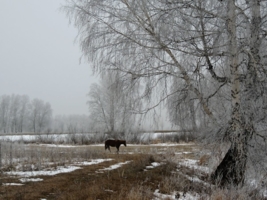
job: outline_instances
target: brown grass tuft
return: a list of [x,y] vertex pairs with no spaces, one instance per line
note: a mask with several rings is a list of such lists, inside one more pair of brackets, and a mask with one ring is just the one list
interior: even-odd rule
[[210,157],[209,155],[204,155],[200,157],[198,164],[199,165],[201,166],[208,165],[208,164]]

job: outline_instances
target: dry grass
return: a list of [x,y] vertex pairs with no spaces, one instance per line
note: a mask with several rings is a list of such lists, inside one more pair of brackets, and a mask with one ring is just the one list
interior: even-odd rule
[[[96,165],[85,166],[80,169],[70,173],[60,174],[53,176],[44,176],[38,177],[44,180],[40,182],[30,182],[26,183],[22,186],[0,186],[0,199],[15,200],[24,200],[39,199],[43,198],[49,200],[75,200],[80,199],[85,200],[98,199],[111,200],[115,199],[122,200],[140,200],[153,199],[155,190],[158,189],[161,194],[170,194],[175,191],[181,192],[181,194],[192,193],[198,193],[201,199],[221,200],[236,199],[262,199],[257,192],[243,189],[238,191],[234,190],[223,190],[219,189],[214,186],[209,186],[200,182],[194,182],[192,177],[196,177],[208,184],[208,175],[197,172],[193,169],[183,166],[177,167],[177,163],[181,159],[189,158],[199,160],[199,164],[204,165],[208,162],[209,156],[202,156],[197,153],[201,150],[195,145],[185,145],[169,147],[163,146],[138,146],[130,145],[126,147],[122,146],[118,155],[115,148],[111,148],[112,153],[104,150],[104,146],[80,146],[73,148],[49,147],[34,145],[28,145],[26,146],[13,146],[12,151],[12,159],[17,161],[10,166],[9,159],[10,152],[6,152],[4,155],[7,161],[6,170],[8,165],[12,171],[20,165],[24,167],[24,170],[30,170],[32,162],[37,170],[47,167],[54,167],[68,165],[77,161],[84,161],[96,158],[112,158],[113,160],[104,162]],[[103,171],[103,173],[95,173],[100,169],[102,169],[114,164],[127,161],[131,162],[111,171]],[[12,177],[2,174],[0,180],[4,183],[20,183],[19,177]],[[165,163],[153,169],[145,170],[147,166],[154,162]],[[189,154],[176,154],[180,152],[193,152]],[[45,164],[49,162],[54,162],[53,166]],[[25,155],[29,156],[25,161]]]
[[[5,161],[5,170],[11,170],[7,168],[10,162],[13,170],[19,166],[26,170],[38,170],[49,167],[54,167],[68,165],[77,161],[83,161],[95,158],[113,158],[112,161],[101,163],[97,165],[85,166],[81,169],[70,173],[53,176],[47,176],[37,177],[44,179],[42,182],[29,182],[22,186],[0,186],[0,199],[38,199],[42,198],[49,199],[151,199],[155,190],[159,188],[161,193],[168,193],[176,187],[176,182],[173,178],[172,172],[176,170],[176,166],[170,158],[175,156],[174,152],[193,151],[194,145],[176,146],[172,147],[152,146],[140,146],[130,145],[126,147],[122,146],[120,149],[120,154],[116,154],[116,148],[111,148],[112,153],[104,150],[104,146],[79,146],[74,148],[54,147],[49,147],[37,145],[33,145],[13,144],[12,148],[7,148],[3,155]],[[104,168],[116,163],[128,161],[132,162],[114,170],[101,173],[96,173],[97,170]],[[19,177],[14,177],[2,176],[0,180],[4,183],[19,183]],[[154,161],[160,162],[164,160],[165,164],[147,171],[143,170]],[[52,161],[54,164],[48,166]],[[34,164],[35,169],[31,169]]]
[[206,155],[201,156],[198,163],[200,166],[208,165],[208,164],[210,157],[211,156],[204,154]]
[[[71,173],[65,174],[61,174],[51,177],[47,176],[39,177],[44,179],[44,181],[35,183],[27,183],[23,186],[1,186],[0,189],[1,199],[38,199],[42,198],[49,199],[126,199],[151,199],[153,193],[160,183],[167,177],[171,175],[170,172],[174,170],[175,166],[163,165],[148,171],[144,171],[145,167],[155,160],[153,156],[149,155],[121,155],[109,154],[109,157],[114,159],[114,160],[96,165],[87,166],[80,170],[77,170]],[[130,164],[125,165],[120,168],[102,173],[94,173],[99,169],[104,168],[116,163],[126,161],[131,160]],[[17,182],[19,181],[15,178],[6,177],[5,182]]]

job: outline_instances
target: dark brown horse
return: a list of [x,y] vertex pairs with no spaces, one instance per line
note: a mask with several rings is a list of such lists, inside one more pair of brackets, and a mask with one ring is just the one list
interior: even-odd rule
[[126,141],[124,140],[108,140],[106,141],[105,142],[105,150],[108,149],[109,149],[109,150],[111,153],[110,149],[110,145],[112,147],[116,147],[117,148],[117,152],[119,152],[119,148],[121,144],[125,144],[123,145],[126,146]]

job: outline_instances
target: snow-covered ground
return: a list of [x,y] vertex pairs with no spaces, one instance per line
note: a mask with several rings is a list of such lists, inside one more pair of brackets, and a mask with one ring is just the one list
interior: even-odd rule
[[[139,146],[143,147],[152,146],[167,147],[184,146],[191,146],[196,145],[193,143],[159,143],[155,144],[148,144],[150,145],[144,144],[127,144],[127,146],[132,147],[141,147]],[[66,148],[70,147],[71,148],[76,147],[80,147],[80,145],[72,145],[56,144],[40,144],[40,146],[49,147],[63,147],[61,148],[68,147]],[[91,144],[88,146],[99,146],[103,147],[104,144]],[[183,154],[181,153],[188,154],[193,152],[183,152],[179,153],[179,152],[176,154]]]
[[[82,169],[82,166],[97,164],[108,161],[110,161],[113,159],[92,159],[91,161],[79,162],[77,162],[69,166],[62,167],[58,167],[55,169],[46,170],[38,171],[29,171],[21,172],[23,171],[9,172],[5,172],[5,174],[7,174],[11,176],[18,176],[22,178],[19,178],[19,179],[21,183],[6,183],[2,185],[6,186],[21,186],[26,182],[32,182],[43,181],[43,179],[37,177],[40,176],[44,176],[42,175],[51,176],[61,173],[68,173],[78,169]],[[161,194],[158,189],[154,191],[154,196],[153,200],[157,200],[166,199],[174,200],[178,198],[182,200],[195,200],[199,199],[199,195],[195,193],[195,194],[188,192],[190,193],[184,193],[176,191],[175,191],[171,194]],[[131,163],[133,161],[124,161],[126,162],[121,162],[111,165],[108,167],[101,169],[97,170],[96,173],[102,173],[105,171],[113,170],[119,168],[124,165]],[[154,168],[159,166],[165,164],[165,163],[152,162],[151,165],[145,167],[147,168],[143,171],[152,170]],[[198,168],[200,166],[197,166],[197,161],[189,160],[191,161],[185,161],[184,164],[188,164],[192,167]],[[199,181],[197,180],[192,180],[195,181]]]
[[182,165],[195,170],[198,171],[205,172],[203,173],[210,174],[212,169],[208,167],[204,166],[199,166],[198,163],[199,161],[198,160],[188,159],[183,159],[185,160],[181,160],[179,163],[179,165]]
[[[34,170],[36,166],[31,166],[32,170],[28,171],[24,171],[18,168],[14,171],[9,172],[5,172],[6,175],[12,176],[16,176],[20,182],[21,183],[7,183],[4,185],[9,185],[20,186],[27,182],[32,182],[43,181],[43,179],[39,177],[44,176],[53,176],[62,173],[69,173],[75,170],[81,169],[84,166],[98,164],[104,162],[110,161],[113,159],[93,159],[89,161],[79,162],[74,162],[67,164],[65,162],[64,166],[50,167],[37,171]],[[110,165],[109,167],[97,169],[95,173],[104,173],[105,171],[112,170],[119,168],[124,165],[131,164],[132,161],[127,161],[123,162],[119,162],[115,164]],[[141,145],[127,144],[127,146],[131,146],[135,147],[142,146],[148,147],[146,146],[156,147],[154,146],[164,147],[164,149],[170,147],[178,146],[193,145],[194,144],[179,144],[169,143],[165,144],[163,143],[159,143],[161,144]],[[61,147],[67,148],[74,149],[80,146],[76,145],[78,146],[72,145],[65,145],[45,144],[41,144],[37,146],[39,146],[63,148]],[[152,162],[151,164],[144,169],[144,171],[151,170],[161,165],[163,165],[167,163]],[[160,195],[161,195],[159,192],[155,191],[155,199],[161,199]],[[103,144],[97,144],[95,145],[91,145],[94,146],[103,146]],[[189,197],[188,194],[186,194],[186,197]],[[193,161],[192,164],[194,164]],[[48,163],[47,166],[49,166]]]
[[[60,134],[36,134],[30,133],[32,134],[12,134],[0,135],[0,140],[3,141],[13,141],[11,142],[18,141],[22,141],[29,142],[43,140],[48,141],[52,141],[55,143],[65,143],[70,141],[72,137],[81,138],[86,138],[88,139],[93,138],[97,135],[93,133],[86,133]],[[139,132],[138,137],[140,141],[147,141],[154,140],[160,138],[165,138],[165,136],[173,136],[178,134],[180,133],[174,132],[160,133],[156,133],[150,132],[152,133],[140,133]]]
[[[7,175],[11,176],[15,176],[19,178],[20,183],[5,183],[1,185],[5,186],[21,186],[27,182],[31,182],[44,181],[40,176],[53,176],[62,173],[69,173],[76,170],[83,168],[83,166],[94,165],[104,162],[110,161],[114,159],[92,159],[92,160],[81,162],[74,162],[60,166],[44,169],[37,171],[33,170],[29,171],[23,171],[18,169],[15,171],[7,172],[3,172]],[[192,169],[197,173],[198,172],[207,174],[211,174],[211,169],[206,166],[199,166],[199,160],[185,158],[181,158],[180,154],[191,154],[195,152],[183,151],[181,152],[174,152],[174,156],[180,157],[177,161],[177,172],[175,173],[182,173],[182,172],[178,170],[179,166],[183,166]],[[161,194],[158,189],[154,192],[154,196],[153,200],[168,199],[178,199],[176,198],[187,200],[195,200],[200,198],[198,194],[189,192],[184,194],[179,191],[175,191],[171,194]],[[110,165],[110,166],[105,168],[101,168],[95,171],[95,173],[104,173],[105,171],[112,170],[122,167],[124,165],[129,164],[133,161],[126,161]],[[203,180],[196,176],[191,176],[183,174],[183,176],[193,182],[201,183],[204,186],[211,187],[211,185]],[[189,146],[195,144],[189,143],[182,144],[164,143],[157,144],[153,144],[149,145],[154,147],[155,146],[164,147],[164,149],[168,147],[181,146]],[[60,147],[70,148],[72,149],[80,146],[70,145],[66,145],[42,144],[39,146],[53,147],[62,148]],[[167,163],[161,162],[153,162],[143,170],[145,171],[150,170]],[[267,190],[265,189],[261,191],[266,198],[267,196]],[[147,145],[143,145],[127,144],[127,146],[148,146]],[[97,144],[91,146],[103,146],[103,144]],[[36,168],[33,165],[32,169]],[[255,180],[252,181],[256,182]]]
[[[82,162],[77,162],[72,165],[68,166],[60,166],[55,169],[42,170],[38,171],[16,171],[6,172],[4,173],[11,176],[28,177],[34,177],[46,175],[47,176],[53,176],[62,173],[68,173],[74,171],[78,169],[81,169],[81,166],[83,166],[97,164],[107,161],[111,161],[113,159],[94,159],[89,162],[88,161]],[[23,179],[24,181],[22,182],[28,182],[25,180],[32,180],[30,179]]]
[[29,142],[43,140],[49,141],[53,141],[54,143],[61,142],[61,143],[64,142],[65,143],[69,141],[71,137],[75,136],[76,138],[84,136],[82,137],[90,138],[94,137],[95,134],[89,133],[77,133],[73,134],[21,134],[13,135],[15,134],[5,135],[0,135],[0,140],[5,141],[13,141],[11,142],[20,141]]

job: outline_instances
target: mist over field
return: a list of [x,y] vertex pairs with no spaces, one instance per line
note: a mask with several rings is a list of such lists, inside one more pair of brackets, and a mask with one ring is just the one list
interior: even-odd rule
[[[266,175],[267,125],[267,0],[190,1],[120,0],[107,1],[83,0],[37,1],[31,0],[19,1],[12,0],[2,2],[0,9],[1,35],[0,56],[0,170],[5,176],[0,179],[0,198],[6,198],[34,199],[38,198],[53,199],[70,197],[74,199],[173,199],[267,199],[267,187]],[[29,174],[38,174],[37,179],[14,178],[15,174],[29,178]],[[32,191],[30,182],[40,182],[36,191]],[[21,190],[17,191],[14,186],[21,186]],[[99,181],[99,177],[104,180],[102,186]],[[49,171],[47,175],[42,175],[43,171]],[[122,183],[117,185],[111,185],[112,182]],[[60,172],[69,173],[68,177]],[[77,194],[77,186],[81,192]],[[30,172],[23,175],[22,171]]]

